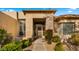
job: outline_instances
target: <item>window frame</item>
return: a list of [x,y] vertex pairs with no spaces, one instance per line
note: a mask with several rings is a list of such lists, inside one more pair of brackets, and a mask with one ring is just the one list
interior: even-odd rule
[[[26,34],[26,26],[25,19],[19,19],[19,36],[25,36]],[[20,31],[21,33],[22,29],[21,31],[22,27],[20,26],[24,26],[23,30],[24,29],[23,31],[25,32],[21,35]],[[21,21],[25,22],[22,24]]]
[[[75,22],[64,22],[60,24],[63,24],[63,28],[62,31],[63,29],[63,33],[64,35],[73,34],[71,33],[75,32]],[[73,32],[66,34],[68,33],[64,34],[64,25],[66,24],[73,24]]]

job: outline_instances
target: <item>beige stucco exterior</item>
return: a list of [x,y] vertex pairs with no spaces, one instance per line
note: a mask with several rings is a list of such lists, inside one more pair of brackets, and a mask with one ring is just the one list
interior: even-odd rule
[[22,12],[18,12],[18,19],[25,19],[25,16],[23,12],[21,11]]
[[10,16],[13,15],[17,16],[15,14],[15,12],[10,14],[12,15],[9,14],[8,12],[8,16],[6,13],[0,12],[0,28],[4,29],[9,33],[11,33],[13,37],[19,36],[18,35],[19,30],[18,32],[19,28],[18,20],[14,17],[12,17]]
[[9,12],[3,11],[1,12],[17,20],[17,15],[16,11],[14,12]]

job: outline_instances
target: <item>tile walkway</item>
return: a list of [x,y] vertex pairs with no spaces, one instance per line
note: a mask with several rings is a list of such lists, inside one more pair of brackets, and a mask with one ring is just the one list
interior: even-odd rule
[[54,50],[55,43],[49,44],[47,44],[47,43],[44,39],[40,38],[36,39],[32,44],[32,45],[22,50],[25,51],[54,51],[53,48]]
[[33,41],[33,46],[32,51],[47,51],[47,49],[42,38],[38,38],[34,43]]

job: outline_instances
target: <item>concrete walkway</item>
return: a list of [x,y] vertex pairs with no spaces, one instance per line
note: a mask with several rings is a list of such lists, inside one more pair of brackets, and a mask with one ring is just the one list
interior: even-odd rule
[[44,43],[44,40],[42,38],[38,38],[34,43],[33,41],[33,46],[32,51],[47,51],[47,49]]

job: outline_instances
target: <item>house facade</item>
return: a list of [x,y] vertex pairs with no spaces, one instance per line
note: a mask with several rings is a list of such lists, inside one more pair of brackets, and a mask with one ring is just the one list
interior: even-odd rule
[[57,17],[55,21],[56,21],[57,25],[57,32],[60,36],[65,35],[70,35],[74,33],[75,32],[79,32],[79,15],[71,14],[65,14],[67,15],[62,15]]
[[35,36],[41,36],[42,37],[44,33],[44,31],[50,29],[54,31],[52,32],[54,36],[56,34],[60,36],[65,35],[71,35],[73,32],[78,31],[79,31],[79,15],[71,14],[56,16],[55,17],[55,12],[57,11],[53,10],[27,10],[29,11],[17,12],[0,12],[0,28],[7,30],[7,32],[12,34],[13,37],[19,37],[17,36],[23,37],[23,39],[31,38]]

